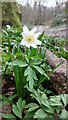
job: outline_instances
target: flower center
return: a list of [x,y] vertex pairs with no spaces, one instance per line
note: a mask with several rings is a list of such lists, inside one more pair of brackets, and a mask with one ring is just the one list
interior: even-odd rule
[[34,41],[35,40],[33,35],[27,35],[26,37],[26,41],[29,43],[33,43]]

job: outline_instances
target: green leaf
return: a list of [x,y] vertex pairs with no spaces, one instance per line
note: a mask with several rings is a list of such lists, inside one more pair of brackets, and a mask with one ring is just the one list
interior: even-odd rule
[[44,70],[40,67],[36,66],[32,66],[41,74],[45,74]]
[[25,108],[34,107],[38,105],[35,103],[29,103],[29,104],[25,106]]
[[47,114],[42,110],[44,109],[41,109],[37,110],[37,111],[34,116],[34,118],[46,118],[47,116]]
[[12,109],[15,115],[19,117],[19,118],[23,118],[22,117],[23,110],[25,106],[25,100],[22,101],[21,97],[20,99],[19,97],[18,102],[17,101],[15,106],[15,104],[11,106],[14,107]]
[[30,72],[32,76],[35,80],[38,80],[35,72],[33,71],[35,70],[31,70],[31,72]]
[[17,103],[17,106],[20,112],[21,112],[21,111],[22,99],[20,98]]
[[55,107],[56,106],[62,106],[62,104],[58,102],[56,103],[50,102],[50,105]]
[[29,112],[33,111],[38,108],[39,108],[38,104],[34,103],[29,103],[28,106],[27,104],[25,108],[29,108],[28,111]]
[[22,111],[25,106],[25,100],[23,100],[22,103]]
[[24,76],[27,76],[30,72],[30,66],[29,66],[25,69]]
[[31,62],[32,65],[37,65],[41,64],[42,60],[38,58],[34,58]]
[[22,112],[22,111],[25,106],[25,101],[21,101],[23,100],[20,98],[17,103],[17,106],[20,112]]
[[46,78],[48,78],[49,81],[50,79],[47,74],[44,74]]
[[8,120],[8,118],[16,120],[15,116],[12,114],[7,114],[3,113],[2,116],[3,118],[7,118]]
[[25,67],[29,64],[27,64],[24,62],[17,60],[12,62],[6,63],[9,65],[14,66]]
[[44,111],[47,113],[49,113],[53,115],[55,110],[53,109],[55,108],[49,107],[51,108],[46,108],[45,106]]
[[14,114],[20,118],[22,118],[22,113],[21,113],[16,105],[11,106],[14,107],[12,109]]
[[25,71],[24,74],[24,76],[31,75],[33,79],[34,78],[36,80],[38,80],[36,75],[34,71],[35,70],[31,70],[33,69],[29,66],[28,66]]
[[27,112],[24,118],[28,118],[26,119],[30,118],[32,118],[28,120],[32,120],[32,119],[34,115],[35,111],[29,112],[27,110]]
[[27,81],[29,81],[29,85],[30,89],[33,89],[34,83],[34,81],[31,75],[28,75],[27,77]]
[[10,101],[10,98],[8,98],[2,95],[0,95],[0,99],[2,99],[6,102],[12,104],[13,103],[11,99]]
[[63,109],[61,114],[60,117],[61,118],[68,118],[68,111],[67,111],[64,109]]
[[34,79],[37,80],[36,74],[35,73],[30,66],[28,66],[25,71],[24,74],[24,76],[27,76],[27,80],[29,83],[30,90],[31,89],[33,89],[34,83]]
[[39,108],[38,104],[37,106],[33,106],[35,107],[32,106],[30,109],[29,107],[28,112],[34,111],[35,110]]
[[10,95],[9,99],[12,100],[18,95],[15,94],[11,96]]
[[61,94],[60,96],[65,106],[66,106],[67,103],[68,105],[68,94]]
[[44,77],[48,77],[46,78],[50,79],[47,75],[46,73],[45,75],[45,72],[42,68],[37,66],[32,66],[41,74],[46,76]]
[[43,104],[46,108],[50,108],[50,104],[49,104],[48,100],[44,99],[46,100],[41,99],[42,106]]

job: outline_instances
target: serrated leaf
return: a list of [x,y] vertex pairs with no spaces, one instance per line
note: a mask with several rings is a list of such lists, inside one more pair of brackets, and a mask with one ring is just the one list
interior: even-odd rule
[[22,103],[22,110],[25,106],[25,100],[23,100]]
[[17,106],[15,105],[14,104],[12,109],[14,114],[20,118],[22,118],[22,113],[19,111]]
[[48,78],[49,81],[50,79],[47,74],[44,74],[46,78]]
[[17,103],[17,106],[20,112],[22,112],[22,99],[20,98]]
[[41,64],[42,61],[43,60],[39,59],[36,58],[32,60],[31,63],[33,65],[37,65]]
[[54,112],[55,110],[51,107],[48,108],[44,107],[44,111],[47,113],[54,114]]
[[44,70],[40,67],[36,66],[32,66],[41,74],[45,74]]
[[34,79],[37,80],[38,80],[35,72],[33,71],[35,70],[31,70],[31,74]]
[[42,110],[44,109],[41,109],[37,110],[37,112],[35,114],[33,118],[46,118],[47,116],[47,114]]
[[60,100],[60,97],[58,96],[52,96],[50,99],[50,105],[55,107],[56,106],[62,106],[62,104]]
[[48,100],[45,100],[41,99],[42,106],[43,104],[46,108],[50,108],[50,104],[49,104]]
[[29,84],[30,89],[33,89],[34,83],[34,81],[31,75],[28,75],[27,80],[28,78]]
[[8,119],[8,118],[16,120],[15,116],[13,114],[9,114],[3,113],[2,116],[4,118]]
[[28,120],[32,120],[32,119],[34,115],[35,111],[29,112],[27,110],[27,112],[24,118],[32,118]]
[[68,118],[68,111],[67,111],[64,109],[63,109],[61,114],[60,117],[60,118],[64,118],[62,119],[67,118]]
[[50,105],[55,107],[56,106],[61,106],[63,105],[59,102],[54,102],[56,103],[50,102]]
[[33,106],[28,109],[28,113],[29,112],[33,111],[39,108],[39,106],[37,105],[35,106],[33,108]]
[[45,77],[49,79],[50,79],[47,74],[45,74],[45,72],[42,68],[37,66],[33,66],[40,74],[45,75]]
[[68,105],[68,94],[61,94],[60,96],[65,106],[66,106],[67,103]]
[[34,107],[38,105],[35,103],[29,103],[29,104],[25,106],[25,108]]
[[27,76],[30,72],[30,67],[29,66],[25,69],[24,76]]
[[14,66],[25,67],[29,64],[27,64],[24,62],[17,60],[12,62],[6,63],[9,65]]

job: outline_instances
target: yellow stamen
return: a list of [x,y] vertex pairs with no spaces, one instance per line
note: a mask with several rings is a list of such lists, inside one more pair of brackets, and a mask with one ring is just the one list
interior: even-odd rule
[[33,43],[35,40],[33,35],[27,35],[26,37],[26,41],[29,43]]

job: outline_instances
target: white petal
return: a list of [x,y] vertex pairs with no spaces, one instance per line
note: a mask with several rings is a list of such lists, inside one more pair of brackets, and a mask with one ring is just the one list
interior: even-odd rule
[[26,44],[25,40],[22,40],[20,44],[23,45],[25,45]]
[[11,26],[10,25],[6,25],[6,26],[9,30]]
[[39,45],[41,45],[42,42],[38,40],[36,40],[36,44]]
[[28,33],[33,34],[37,31],[37,28],[34,28]]
[[29,49],[30,45],[30,44],[26,42],[25,46],[26,44],[26,48],[27,46]]
[[26,36],[26,35],[23,31],[21,34],[23,37],[24,39]]
[[28,34],[29,32],[29,30],[26,25],[25,27],[24,25],[23,30],[24,34]]
[[33,48],[37,48],[36,44],[34,43],[29,46],[32,46]]
[[41,33],[39,32],[34,34],[35,39],[37,39]]

